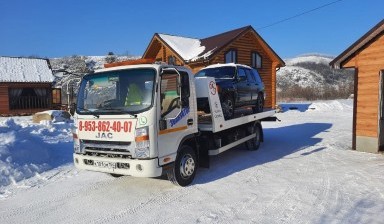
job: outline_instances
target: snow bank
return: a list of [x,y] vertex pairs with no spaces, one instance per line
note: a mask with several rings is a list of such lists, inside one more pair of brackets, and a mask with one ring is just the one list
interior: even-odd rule
[[37,124],[32,124],[31,117],[16,117],[12,118],[4,118],[0,119],[0,187],[12,184],[17,185],[18,181],[34,176],[37,174],[70,162],[72,157],[72,140],[71,131],[72,123],[62,122],[53,123],[48,122]]

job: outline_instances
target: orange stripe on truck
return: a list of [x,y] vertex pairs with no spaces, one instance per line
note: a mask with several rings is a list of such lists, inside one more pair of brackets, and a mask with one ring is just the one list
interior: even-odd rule
[[187,128],[187,126],[183,126],[181,127],[173,128],[159,131],[159,135],[167,134],[179,131],[186,130]]

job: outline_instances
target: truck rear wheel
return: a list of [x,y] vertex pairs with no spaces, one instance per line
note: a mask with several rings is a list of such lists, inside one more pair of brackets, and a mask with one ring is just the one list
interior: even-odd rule
[[261,128],[260,126],[255,124],[252,128],[251,133],[256,135],[255,137],[251,139],[246,142],[247,148],[248,150],[253,151],[258,150],[260,146],[262,137],[261,136]]
[[192,183],[196,173],[197,167],[196,159],[196,155],[194,151],[191,147],[187,145],[183,145],[180,150],[176,158],[175,164],[174,164],[173,168],[169,169],[167,172],[168,179],[175,184],[181,186],[186,186]]
[[109,173],[112,177],[118,178],[124,176],[124,175],[119,174]]

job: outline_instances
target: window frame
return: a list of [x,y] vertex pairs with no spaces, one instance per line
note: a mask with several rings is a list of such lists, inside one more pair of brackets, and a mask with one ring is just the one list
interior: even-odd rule
[[172,55],[171,55],[167,57],[167,63],[170,65],[176,65],[176,57]]
[[[229,49],[226,53],[225,51],[224,58],[224,63],[237,63],[238,62],[237,58],[238,58],[237,50],[235,49]],[[227,56],[230,52],[230,61],[228,62],[227,60]]]
[[52,97],[52,104],[57,105],[61,105],[62,103],[62,98],[61,94],[62,94],[61,88],[54,88],[50,89],[53,91],[51,91]]
[[[251,66],[252,68],[261,69],[263,68],[263,59],[261,55],[258,51],[252,51],[251,54]],[[258,58],[260,59],[258,64]]]
[[[177,98],[178,98],[180,102],[181,98],[181,92],[179,88],[179,83],[181,78],[179,74],[166,73],[161,75],[160,86],[160,95],[164,94],[164,98],[162,98],[160,102],[161,108],[160,112],[161,114],[161,118],[164,119],[173,119],[177,117],[177,116],[181,111],[181,106],[175,116],[167,116],[174,110],[169,111],[167,110],[170,105],[171,102],[166,102],[166,93],[167,91],[171,92],[176,91],[176,96],[178,97],[173,98],[171,101]],[[163,84],[164,79],[165,80],[170,80],[175,79],[169,84],[167,83]],[[173,82],[175,85],[175,90],[171,89],[170,91],[169,87],[174,87],[172,86]],[[171,78],[167,79],[163,78],[168,76]]]

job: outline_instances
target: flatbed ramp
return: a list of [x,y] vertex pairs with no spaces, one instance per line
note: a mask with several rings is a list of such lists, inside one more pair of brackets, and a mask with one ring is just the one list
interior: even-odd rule
[[199,130],[204,131],[208,131],[217,132],[225,130],[244,124],[254,121],[259,120],[261,120],[265,118],[273,116],[276,112],[276,110],[272,109],[270,109],[263,112],[247,115],[242,115],[239,117],[234,118],[229,120],[224,120],[224,122],[221,118],[219,121],[211,118],[213,117],[209,114],[200,115],[199,118],[199,125],[198,123]]

